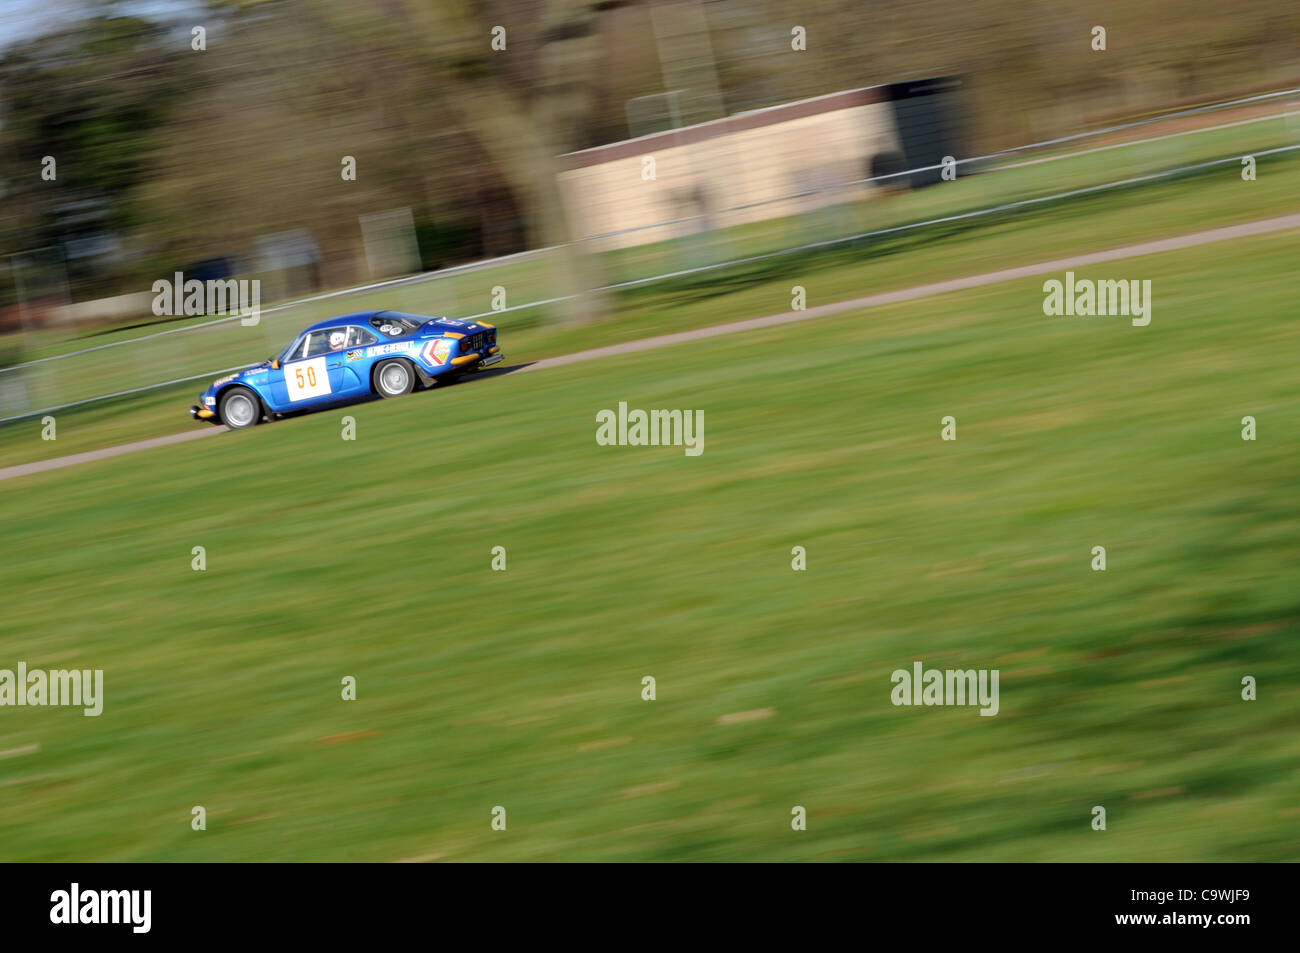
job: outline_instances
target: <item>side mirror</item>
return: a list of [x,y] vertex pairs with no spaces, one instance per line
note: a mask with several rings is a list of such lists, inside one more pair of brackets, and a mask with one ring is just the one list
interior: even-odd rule
[[271,370],[280,370],[280,363],[277,359],[273,359],[271,365]]

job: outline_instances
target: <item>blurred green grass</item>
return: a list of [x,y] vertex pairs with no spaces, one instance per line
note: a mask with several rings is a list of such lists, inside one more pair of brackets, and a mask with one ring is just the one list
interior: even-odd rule
[[[104,668],[107,701],[99,719],[68,709],[0,710],[0,860],[648,859],[653,860],[1296,860],[1300,837],[1297,791],[1297,483],[1293,232],[1111,263],[1095,273],[1155,282],[1152,326],[1133,329],[1124,318],[1045,319],[1040,278],[590,364],[499,377],[0,484],[6,539],[0,554],[0,665]],[[1001,714],[982,719],[973,708],[893,708],[889,673],[916,660],[933,667],[1001,669]],[[618,404],[705,410],[705,452],[595,445],[595,412]],[[1109,571],[1089,571],[1091,546],[1107,546]],[[1259,702],[1240,700],[1242,676],[1259,678]],[[1259,441],[1240,440],[1242,415],[1259,419]],[[958,441],[939,441],[943,415],[957,416]],[[508,831],[489,830],[492,806],[508,808]],[[208,831],[190,830],[191,806],[208,808]],[[342,676],[357,677],[359,700],[339,700]],[[809,830],[790,831],[792,806],[808,808]],[[793,545],[808,548],[808,571],[790,571]],[[508,550],[508,571],[489,571],[492,546]],[[340,440],[341,415],[357,418],[358,440]],[[1092,806],[1107,807],[1109,830],[1090,830]],[[658,700],[640,701],[642,676],[658,679]],[[190,571],[195,545],[207,547],[208,571]]]

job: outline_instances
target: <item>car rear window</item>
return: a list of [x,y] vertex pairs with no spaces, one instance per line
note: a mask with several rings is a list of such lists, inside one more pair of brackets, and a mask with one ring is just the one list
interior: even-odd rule
[[383,312],[373,316],[369,322],[371,326],[385,335],[394,336],[399,336],[410,333],[416,330],[427,320],[414,316],[393,312]]

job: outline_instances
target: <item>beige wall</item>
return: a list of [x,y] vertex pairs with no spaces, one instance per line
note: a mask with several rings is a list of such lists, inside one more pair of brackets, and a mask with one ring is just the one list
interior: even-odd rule
[[[879,152],[899,149],[888,102],[851,106],[728,132],[724,121],[683,130],[699,141],[677,146],[672,132],[565,157],[574,166],[558,175],[575,239],[710,212],[705,219],[652,228],[591,242],[596,249],[620,248],[678,237],[714,227],[727,227],[804,212],[837,202],[864,198],[874,187],[861,185],[818,196],[769,202],[790,194],[867,177],[871,157]],[[647,182],[642,178],[643,156],[654,156],[656,180]],[[770,203],[729,213],[722,210],[757,202]]]

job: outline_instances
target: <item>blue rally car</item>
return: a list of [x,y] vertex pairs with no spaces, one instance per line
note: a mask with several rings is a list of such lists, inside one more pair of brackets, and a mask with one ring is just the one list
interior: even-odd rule
[[369,398],[373,393],[385,398],[403,396],[418,386],[429,386],[437,379],[449,380],[503,360],[494,325],[383,310],[349,314],[319,322],[305,329],[282,353],[266,362],[214,381],[190,410],[192,417],[241,430],[282,414]]

